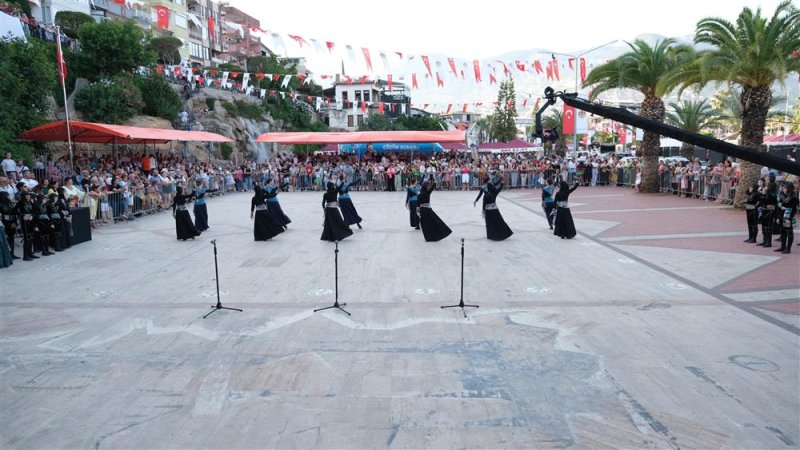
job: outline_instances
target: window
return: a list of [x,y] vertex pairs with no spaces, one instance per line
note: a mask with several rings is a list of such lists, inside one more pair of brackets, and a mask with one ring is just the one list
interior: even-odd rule
[[364,100],[365,102],[369,102],[370,100],[370,91],[364,91],[363,96],[364,96]]
[[357,118],[357,125],[360,126],[364,125],[364,115],[358,115]]
[[360,102],[362,100],[361,97],[361,91],[356,91],[355,94],[355,100],[356,102]]
[[347,118],[347,126],[349,127],[353,127],[354,125],[354,116],[352,115],[348,115]]
[[348,93],[347,91],[343,91],[342,94],[342,101],[343,105],[347,106],[348,100]]

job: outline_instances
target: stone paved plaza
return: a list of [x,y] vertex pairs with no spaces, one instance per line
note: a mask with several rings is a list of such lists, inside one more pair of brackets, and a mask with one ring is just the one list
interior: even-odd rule
[[[638,195],[625,188],[579,188],[570,198],[579,235],[569,242],[552,236],[539,207],[540,191],[504,191],[497,204],[515,234],[504,242],[487,242],[479,209],[472,206],[475,192],[434,192],[431,205],[455,233],[441,242],[428,243],[408,225],[403,193],[352,193],[365,227],[339,245],[339,295],[352,317],[336,310],[311,312],[334,302],[334,244],[319,241],[322,222],[321,193],[285,193],[279,199],[293,221],[287,232],[268,242],[253,242],[248,194],[235,194],[209,200],[209,230],[195,241],[177,242],[171,215],[164,213],[96,230],[92,240],[59,254],[0,270],[0,449],[206,448],[221,449],[256,448],[688,448],[779,449],[800,447],[800,246],[787,256],[742,242],[746,237],[744,213],[710,203],[661,195]],[[481,307],[465,311],[439,308],[459,301],[460,239],[465,238],[465,301]],[[245,311],[221,310],[202,318],[216,300],[212,240],[217,239],[222,303]]]

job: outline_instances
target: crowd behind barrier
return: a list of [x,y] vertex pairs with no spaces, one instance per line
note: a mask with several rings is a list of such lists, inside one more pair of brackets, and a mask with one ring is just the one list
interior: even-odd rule
[[[170,208],[177,185],[191,191],[197,180],[201,180],[210,197],[236,192],[252,191],[255,182],[265,184],[269,178],[277,179],[283,191],[323,191],[327,182],[342,179],[351,183],[360,180],[351,190],[358,191],[404,191],[410,180],[433,177],[441,190],[476,190],[492,175],[502,177],[506,189],[537,189],[547,180],[561,179],[587,186],[622,186],[637,189],[641,179],[641,161],[605,155],[576,160],[557,157],[539,158],[532,154],[482,155],[475,161],[470,153],[449,152],[429,156],[376,153],[370,150],[361,157],[350,155],[299,155],[283,153],[264,163],[246,162],[238,166],[230,162],[192,162],[175,155],[123,153],[115,163],[108,157],[94,157],[82,152],[75,160],[75,169],[71,171],[67,155],[48,160],[43,154],[31,170],[18,160],[7,185],[16,186],[19,180],[18,175],[28,169],[24,183],[41,193],[47,193],[70,181],[71,205],[89,207],[93,226],[140,217]],[[737,167],[728,160],[708,168],[697,160],[686,163],[661,161],[658,168],[660,191],[676,195],[731,203],[737,188]],[[10,167],[13,161],[3,161]]]

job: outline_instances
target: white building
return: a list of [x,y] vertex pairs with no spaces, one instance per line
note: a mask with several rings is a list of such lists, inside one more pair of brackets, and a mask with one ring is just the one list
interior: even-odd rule
[[360,125],[364,124],[365,120],[369,115],[372,104],[380,102],[382,90],[380,83],[366,79],[364,83],[355,81],[350,83],[340,81],[335,83],[333,87],[324,91],[325,96],[331,99],[330,104],[323,108],[322,113],[327,117],[327,121],[330,128],[352,131],[357,130]]
[[29,0],[32,16],[41,22],[48,23],[53,23],[56,15],[59,11],[67,11],[80,12],[91,16],[90,0]]

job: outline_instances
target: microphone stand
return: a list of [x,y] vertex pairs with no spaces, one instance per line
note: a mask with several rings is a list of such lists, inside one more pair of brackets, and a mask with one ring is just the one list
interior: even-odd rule
[[329,309],[336,308],[340,310],[350,316],[351,314],[341,307],[346,306],[346,303],[339,304],[338,299],[338,244],[338,240],[335,244],[335,303],[331,306],[316,309],[312,312],[316,312]]
[[241,312],[242,312],[242,309],[227,307],[222,306],[220,298],[219,281],[218,271],[217,254],[216,239],[209,241],[214,247],[214,258],[215,266],[216,284],[217,304],[211,307],[213,309],[202,317],[205,319],[214,312],[221,309],[235,310]]
[[453,305],[441,306],[441,309],[450,308],[460,307],[466,319],[466,313],[464,308],[469,307],[480,308],[476,305],[465,304],[463,299],[464,295],[464,238],[461,238],[461,292],[459,304]]

